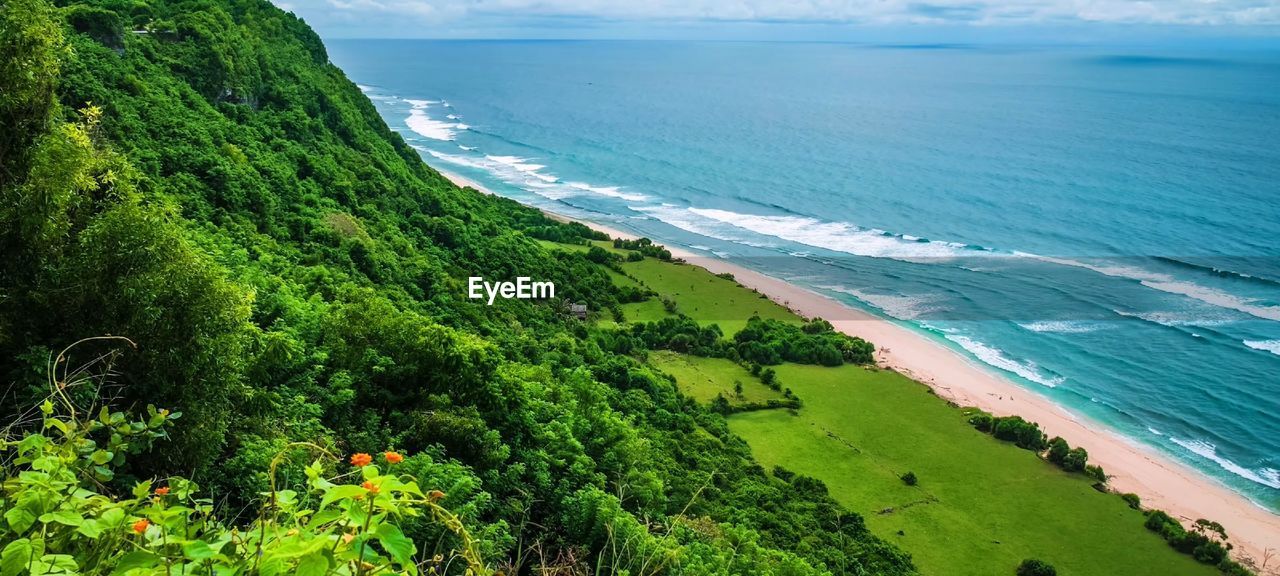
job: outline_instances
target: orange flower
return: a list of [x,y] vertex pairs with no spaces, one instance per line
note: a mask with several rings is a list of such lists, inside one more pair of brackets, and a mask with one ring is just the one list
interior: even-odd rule
[[369,491],[372,494],[378,494],[380,489],[379,486],[371,481],[365,481],[362,485],[362,487]]
[[360,467],[366,466],[372,462],[372,456],[366,453],[357,453],[351,456],[350,463],[355,466]]
[[170,487],[166,486],[155,489],[155,494],[159,496],[164,496],[170,494]]
[[393,464],[399,463],[404,460],[404,456],[394,451],[386,451],[383,455],[387,462]]
[[442,499],[446,496],[445,493],[439,490],[433,490],[428,493],[428,499],[433,502],[438,501]]
[[132,526],[132,530],[136,533],[141,534],[145,532],[148,527],[149,527],[150,523],[147,519],[143,518],[135,522]]

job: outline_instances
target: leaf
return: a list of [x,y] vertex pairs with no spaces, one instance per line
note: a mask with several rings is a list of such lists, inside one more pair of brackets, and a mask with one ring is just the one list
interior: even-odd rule
[[323,576],[327,573],[329,566],[329,561],[322,553],[316,552],[302,557],[299,561],[295,570],[295,576]]
[[159,561],[159,556],[151,552],[140,550],[137,550],[127,553],[120,557],[112,574],[117,575],[123,574],[132,570],[150,568],[156,566]]
[[363,495],[366,491],[363,487],[354,485],[338,485],[331,488],[327,491],[322,499],[321,508],[323,508],[334,501],[341,499],[352,498],[359,495]]
[[97,522],[100,526],[108,528],[115,527],[122,525],[125,519],[125,515],[123,510],[119,508],[108,508],[99,515]]
[[91,458],[94,464],[101,466],[106,464],[112,460],[114,456],[111,452],[99,449],[92,453]]
[[199,561],[214,557],[218,553],[207,543],[200,540],[194,540],[183,545],[183,552],[186,558]]
[[14,576],[25,570],[30,561],[32,554],[32,550],[30,540],[23,538],[9,543],[0,554],[0,576]]
[[70,555],[64,554],[46,554],[31,563],[32,573],[37,574],[59,573],[74,574],[78,574],[78,565],[74,558]]
[[74,512],[66,510],[59,510],[44,514],[39,517],[40,522],[45,524],[56,523],[74,527],[81,525],[84,520],[82,516]]
[[412,557],[416,552],[416,548],[412,540],[405,536],[399,528],[393,524],[383,523],[377,527],[375,534],[382,547],[401,565],[406,565],[412,563]]
[[92,519],[85,519],[81,525],[77,528],[77,532],[91,539],[96,539],[100,536],[102,529],[96,520]]
[[146,481],[140,482],[133,488],[132,493],[135,498],[140,499],[146,498],[151,493],[151,481]]
[[280,557],[273,556],[263,558],[259,566],[259,576],[275,576],[282,573],[285,568],[284,562]]
[[110,481],[114,477],[114,473],[111,469],[104,466],[94,466],[93,471],[98,480],[103,482]]
[[55,418],[50,418],[45,421],[45,427],[47,428],[52,427],[56,428],[60,431],[65,435],[69,435],[69,430],[65,422]]
[[6,512],[4,516],[10,527],[16,534],[23,534],[33,525],[36,520],[35,515],[25,509],[19,508],[13,508]]

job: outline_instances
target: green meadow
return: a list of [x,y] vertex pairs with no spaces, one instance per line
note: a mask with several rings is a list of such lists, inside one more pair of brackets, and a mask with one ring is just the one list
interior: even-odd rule
[[[1212,575],[1217,571],[1171,549],[1160,537],[1143,528],[1144,516],[1115,495],[1099,493],[1084,475],[1066,473],[1029,452],[976,431],[967,422],[969,411],[949,405],[923,385],[893,371],[849,365],[834,368],[786,363],[776,367],[779,381],[805,402],[799,411],[776,409],[739,413],[728,417],[731,430],[747,441],[757,459],[768,468],[775,466],[824,481],[835,500],[863,515],[872,530],[910,553],[922,574],[945,576],[1012,575],[1022,559],[1037,558],[1049,562],[1064,576]],[[621,265],[627,275],[676,303],[679,311],[701,322],[719,324],[728,338],[753,315],[799,322],[798,316],[734,282],[696,267],[648,259]],[[651,365],[673,376],[684,393],[704,403],[722,394],[731,399],[737,381],[743,383],[744,393],[766,399],[773,393],[741,366],[728,360],[655,352],[648,357]],[[628,321],[651,321],[666,315],[658,298],[623,307]],[[920,481],[909,487],[899,477],[912,471]]]
[[[751,316],[757,315],[762,318],[798,322],[798,318],[785,308],[762,295],[745,288],[734,281],[711,274],[702,268],[691,265],[665,262],[652,258],[646,258],[642,261],[622,263],[622,270],[662,296],[677,302],[677,311],[705,324],[718,324],[727,337],[744,327]],[[623,307],[629,321],[651,321],[666,315],[660,300],[654,299],[658,306],[656,318],[654,309],[633,304]]]
[[[770,389],[744,367],[727,359],[698,357],[666,351],[656,351],[649,354],[649,363],[675,378],[682,393],[704,403],[709,403],[718,396],[723,396],[733,405],[747,403],[763,403],[769,400],[784,400],[783,394]],[[739,384],[742,391],[738,393]]]
[[[873,531],[908,550],[923,574],[972,575],[1011,573],[1024,558],[1040,558],[1069,575],[1129,575],[1212,574],[1216,571],[1172,550],[1161,538],[1143,528],[1144,516],[1114,495],[1100,494],[1083,475],[1067,473],[1031,453],[972,430],[963,411],[948,405],[922,385],[895,372],[848,365],[835,368],[787,364],[778,367],[779,380],[807,402],[797,414],[776,410],[737,414],[728,419],[732,430],[747,441],[756,457],[767,467],[777,465],[824,481],[835,498],[850,509],[862,513]],[[920,479],[917,486],[907,486],[899,477],[910,470]]]

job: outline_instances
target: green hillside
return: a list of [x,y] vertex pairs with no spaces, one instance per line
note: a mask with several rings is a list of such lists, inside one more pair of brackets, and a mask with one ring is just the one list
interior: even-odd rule
[[[5,0],[0,6],[0,459],[0,576],[35,574],[276,574],[779,575],[1012,574],[1025,555],[1053,562],[1067,575],[1212,573],[1142,529],[1142,514],[1032,454],[972,429],[961,413],[900,376],[868,369],[873,344],[836,333],[826,321],[800,318],[730,279],[670,260],[660,247],[615,247],[606,236],[501,198],[458,188],[421,161],[327,56],[322,42],[305,23],[264,0]],[[467,296],[469,277],[554,281],[555,299],[476,301]],[[1154,516],[1167,537],[1197,554],[1221,551],[1219,544]],[[915,488],[897,479],[903,469],[920,474]]]
[[[93,339],[55,365],[53,394],[65,411],[101,405],[140,415],[147,403],[182,413],[147,450],[91,456],[95,473],[66,501],[20,496],[17,483],[6,484],[5,517],[20,521],[0,523],[5,575],[54,566],[98,573],[125,570],[126,551],[78,528],[104,512],[88,494],[136,496],[139,479],[192,477],[200,488],[181,490],[184,498],[203,497],[225,523],[248,526],[269,487],[306,491],[304,441],[336,456],[394,450],[407,456],[398,466],[424,488],[439,489],[490,568],[508,573],[670,574],[913,574],[909,556],[871,533],[821,489],[802,490],[766,474],[722,417],[679,394],[676,386],[627,352],[640,353],[614,337],[602,347],[586,324],[566,313],[568,302],[603,317],[638,295],[613,285],[618,276],[589,253],[546,249],[540,239],[580,244],[604,238],[579,225],[562,225],[514,202],[458,189],[426,165],[381,121],[369,101],[329,62],[321,41],[304,23],[263,0],[97,0],[49,5],[40,0],[9,0],[0,6],[0,375],[4,378],[5,437],[34,448],[41,420],[30,409],[50,395],[50,360],[74,341],[115,334],[133,342]],[[448,555],[469,548],[456,532],[434,523],[404,523],[405,534],[418,543],[419,568],[462,574],[467,564]],[[556,282],[554,302],[500,299],[493,307],[466,299],[467,277],[510,279],[518,275]],[[201,542],[186,559],[213,570],[204,547],[253,556],[241,543]],[[40,472],[50,461],[2,457],[9,478]],[[324,566],[311,554],[271,568],[305,572]],[[70,379],[57,368],[84,363],[94,378]],[[408,551],[385,532],[369,550]]]

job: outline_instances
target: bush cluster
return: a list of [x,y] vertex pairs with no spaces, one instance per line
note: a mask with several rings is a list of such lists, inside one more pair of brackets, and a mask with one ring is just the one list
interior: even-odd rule
[[670,251],[664,247],[654,243],[648,238],[641,238],[633,240],[618,238],[613,239],[613,248],[631,251],[642,256],[652,257],[664,261],[672,261],[672,255]]
[[754,315],[744,328],[734,335],[733,340],[739,359],[764,365],[775,365],[784,361],[827,366],[838,366],[845,363],[865,364],[873,362],[874,345],[864,340],[835,331],[830,323],[820,319],[814,319],[801,326],[773,319],[762,319]]
[[1231,576],[1251,576],[1252,572],[1229,558],[1229,552],[1233,548],[1223,527],[1216,522],[1203,519],[1196,520],[1189,531],[1180,522],[1161,510],[1151,510],[1146,512],[1145,528],[1161,535],[1175,550],[1190,555],[1199,562],[1216,566],[1222,572]]

